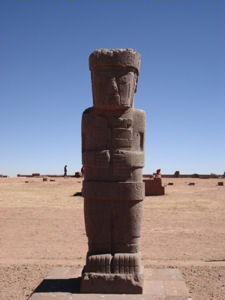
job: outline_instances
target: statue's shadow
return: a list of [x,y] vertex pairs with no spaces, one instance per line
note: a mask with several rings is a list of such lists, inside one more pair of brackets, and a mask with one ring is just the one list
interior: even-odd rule
[[75,294],[80,293],[80,289],[81,277],[76,277],[78,278],[59,279],[44,279],[40,284],[33,292],[33,294],[38,293],[53,293],[57,292],[66,293],[70,293]]

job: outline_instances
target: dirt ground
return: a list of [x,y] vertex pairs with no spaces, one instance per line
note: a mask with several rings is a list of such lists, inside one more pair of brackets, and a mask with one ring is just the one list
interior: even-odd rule
[[[73,266],[76,270],[81,269],[84,264],[87,247],[83,215],[83,197],[73,196],[76,192],[81,192],[82,179],[68,178],[56,178],[52,181],[43,182],[42,178],[0,178],[0,300],[25,300],[54,266]],[[163,183],[166,187],[166,195],[146,197],[144,203],[144,214],[142,230],[142,258],[144,266],[179,268],[182,272],[193,300],[225,300],[225,186],[218,186],[218,181],[223,181],[225,185],[225,179],[171,179],[163,179]],[[175,185],[166,185],[171,181]],[[187,185],[192,181],[196,185]]]

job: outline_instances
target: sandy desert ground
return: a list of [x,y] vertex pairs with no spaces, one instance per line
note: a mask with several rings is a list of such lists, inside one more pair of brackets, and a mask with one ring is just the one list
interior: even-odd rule
[[[24,300],[28,298],[33,289],[42,281],[47,273],[55,266],[72,266],[75,270],[81,269],[84,264],[87,247],[83,215],[83,198],[72,195],[81,190],[82,179],[68,178],[57,178],[53,181],[42,182],[42,178],[0,178],[0,300]],[[217,181],[223,181],[225,185],[225,179],[169,179],[163,179],[163,184],[167,186],[165,196],[146,197],[144,203],[144,214],[142,234],[142,258],[145,266],[179,268],[182,272],[193,300],[225,300],[225,186],[217,186]],[[188,182],[195,182],[194,186],[189,186]],[[166,184],[173,181],[174,185]]]

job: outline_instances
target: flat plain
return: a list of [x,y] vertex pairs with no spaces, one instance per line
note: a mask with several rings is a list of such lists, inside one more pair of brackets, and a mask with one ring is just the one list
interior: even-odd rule
[[[71,266],[75,273],[84,266],[87,247],[87,242],[83,214],[83,197],[73,195],[81,190],[82,178],[56,178],[52,181],[44,181],[40,178],[0,178],[0,300],[25,300],[44,278],[51,269],[57,266]],[[193,300],[225,300],[225,295],[225,179],[163,178],[166,194],[163,196],[149,196],[144,199],[144,213],[142,229],[142,258],[144,266],[158,268],[166,267],[177,268],[181,270]],[[218,181],[224,181],[224,186],[217,186]],[[188,185],[192,181],[196,185]],[[173,181],[173,185],[167,184]]]

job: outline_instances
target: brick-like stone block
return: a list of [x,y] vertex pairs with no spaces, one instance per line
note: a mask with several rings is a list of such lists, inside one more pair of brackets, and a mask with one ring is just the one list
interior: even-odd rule
[[161,178],[157,177],[151,177],[149,178],[144,178],[143,181],[145,184],[145,196],[163,195],[165,194],[165,188],[166,187],[162,186],[162,182]]

